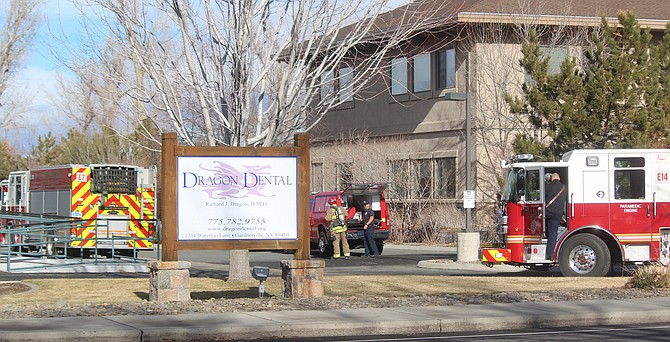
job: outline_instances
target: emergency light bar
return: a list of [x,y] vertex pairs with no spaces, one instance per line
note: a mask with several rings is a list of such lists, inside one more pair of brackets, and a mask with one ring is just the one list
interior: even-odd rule
[[501,160],[501,168],[504,169],[509,168],[511,163],[520,162],[528,162],[535,158],[533,154],[519,154],[511,157],[509,161],[505,160]]
[[528,162],[534,159],[534,155],[532,154],[519,154],[512,157],[512,162]]

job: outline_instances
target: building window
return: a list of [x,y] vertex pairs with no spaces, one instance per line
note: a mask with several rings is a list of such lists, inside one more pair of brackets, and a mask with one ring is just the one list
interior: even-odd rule
[[456,158],[450,156],[449,158],[388,160],[389,180],[391,181],[390,198],[401,199],[456,199]]
[[321,93],[321,100],[329,99],[328,98],[328,97],[333,95],[335,90],[334,87],[334,75],[333,71],[328,71],[321,75],[321,85],[320,89]]
[[312,191],[315,192],[319,192],[323,191],[323,163],[313,163],[312,166],[311,174],[312,178]]
[[338,190],[342,190],[349,186],[353,180],[352,165],[351,161],[346,163],[336,163],[337,183],[336,185]]
[[568,56],[567,47],[540,47],[541,55],[542,53],[543,58],[549,58],[548,66],[547,70],[549,74],[560,74],[560,65],[566,60]]
[[435,181],[436,183],[436,197],[441,198],[455,198],[456,190],[456,171],[455,158],[443,158],[435,159],[436,167],[435,171],[436,175]]
[[[550,75],[555,75],[560,73],[560,66],[568,56],[568,52],[567,48],[563,47],[553,47],[541,46],[540,49],[542,59],[548,59],[547,73]],[[535,84],[530,74],[524,71],[525,80],[526,84]]]
[[407,92],[408,79],[407,66],[407,61],[406,57],[401,57],[399,58],[395,58],[391,60],[391,95],[397,95],[406,94]]
[[388,163],[389,176],[388,179],[390,180],[391,184],[389,192],[391,198],[409,198],[410,186],[409,181],[410,177],[409,166],[409,160],[389,160]]
[[432,164],[430,159],[419,159],[413,161],[415,173],[414,196],[416,198],[427,199],[432,198],[433,191],[433,185]]
[[436,55],[437,59],[437,65],[436,69],[437,75],[437,89],[454,88],[456,84],[455,75],[456,67],[455,52],[455,48],[450,48],[442,51],[438,51]]
[[348,102],[353,101],[353,69],[350,67],[346,67],[339,69],[339,95],[343,102]]
[[431,75],[430,71],[431,67],[431,59],[429,53],[426,53],[415,56],[413,62],[413,91],[416,92],[427,91],[431,90],[431,81],[430,77]]

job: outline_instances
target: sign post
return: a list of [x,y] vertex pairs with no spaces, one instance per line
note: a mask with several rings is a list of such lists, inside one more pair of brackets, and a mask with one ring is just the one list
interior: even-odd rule
[[163,136],[162,199],[161,203],[163,248],[161,256],[163,261],[177,261],[177,250],[214,250],[227,249],[278,250],[291,249],[296,250],[295,259],[309,259],[309,137],[307,133],[295,134],[295,144],[291,147],[196,147],[176,145],[176,134],[166,132]]
[[[314,268],[317,263],[310,260],[309,229],[309,198],[310,164],[309,137],[308,133],[297,133],[294,137],[294,145],[290,147],[245,147],[177,146],[176,133],[164,133],[162,137],[162,164],[161,173],[162,199],[161,203],[162,229],[161,241],[162,245],[161,263],[151,266],[158,271],[162,268],[184,270],[183,262],[177,268],[179,250],[222,250],[229,249],[270,250],[296,250],[293,258],[306,268]],[[323,262],[317,264],[322,274]],[[322,293],[322,289],[305,293]]]
[[464,192],[463,203],[463,207],[467,209],[470,209],[475,208],[475,190],[465,190]]

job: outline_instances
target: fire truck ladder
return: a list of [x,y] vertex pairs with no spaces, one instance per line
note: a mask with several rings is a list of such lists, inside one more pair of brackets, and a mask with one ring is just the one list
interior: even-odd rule
[[[141,239],[136,237],[126,235],[122,236],[110,234],[105,236],[97,234],[97,229],[105,229],[115,224],[112,220],[118,221],[118,219],[98,219],[95,223],[96,234],[94,239],[96,243],[93,248],[84,248],[84,239],[78,237],[71,233],[72,228],[83,225],[85,221],[68,217],[42,214],[20,213],[0,210],[0,264],[5,263],[7,272],[16,272],[40,269],[75,267],[79,265],[139,264],[148,262],[149,255],[143,255],[144,259],[137,256],[140,251],[135,248],[117,248],[122,245],[126,246],[129,241]],[[160,234],[160,224],[151,220],[157,227],[157,237],[143,238],[152,242],[158,247],[154,249],[156,254],[150,258],[158,258],[160,252],[157,244]],[[86,266],[76,268],[86,270]],[[73,244],[81,246],[75,248]]]

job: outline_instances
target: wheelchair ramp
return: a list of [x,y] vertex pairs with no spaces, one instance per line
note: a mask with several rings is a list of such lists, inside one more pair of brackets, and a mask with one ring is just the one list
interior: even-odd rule
[[159,249],[155,238],[151,238],[157,248],[149,250],[136,248],[135,237],[118,228],[127,224],[117,217],[98,219],[93,226],[105,233],[97,234],[97,229],[93,238],[86,238],[86,245],[95,247],[83,247],[82,239],[72,234],[73,228],[81,224],[80,220],[64,217],[0,211],[0,220],[3,224],[0,234],[0,272],[27,273],[149,273],[147,265],[150,260],[157,260],[159,256]]

